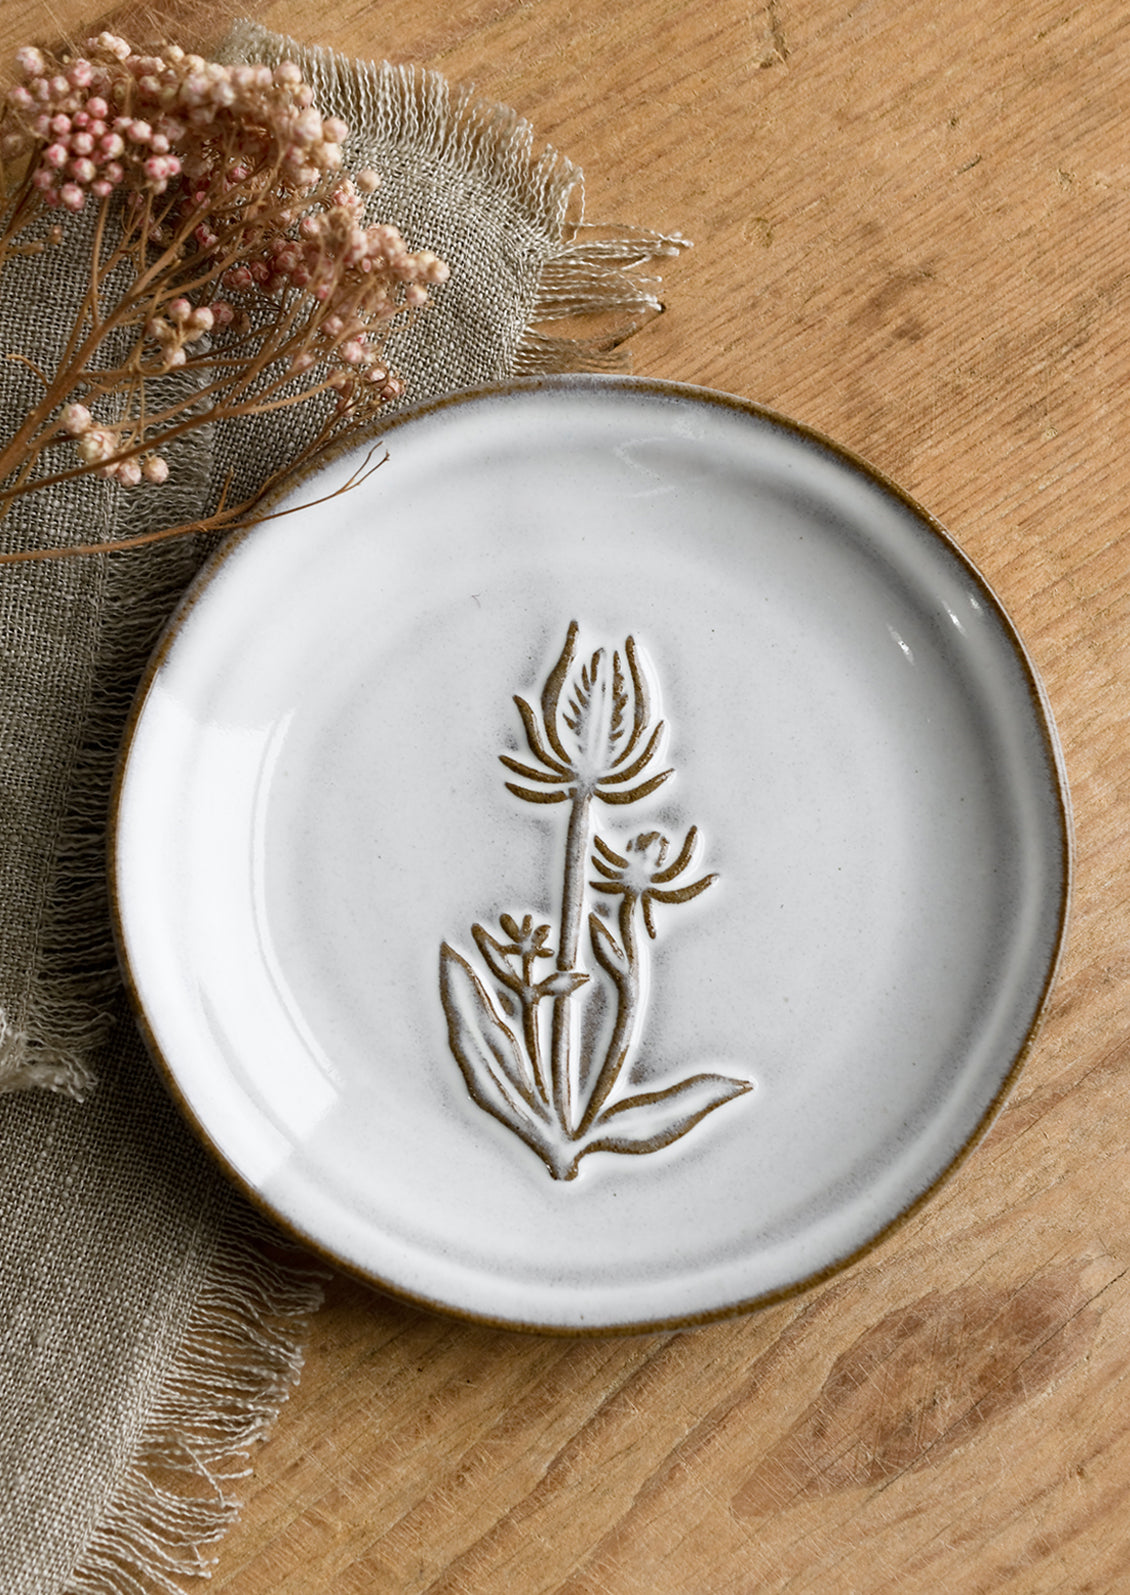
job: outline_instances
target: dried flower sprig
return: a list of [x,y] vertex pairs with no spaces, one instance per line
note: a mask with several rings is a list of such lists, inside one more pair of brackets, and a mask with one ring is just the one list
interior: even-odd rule
[[[19,77],[0,109],[0,275],[11,258],[57,247],[71,226],[86,224],[89,279],[52,371],[31,365],[42,391],[0,444],[0,518],[26,493],[94,471],[127,487],[168,479],[167,446],[194,427],[326,399],[303,461],[366,423],[404,389],[382,355],[390,322],[423,306],[449,270],[431,251],[410,251],[395,226],[366,221],[366,203],[380,181],[373,171],[343,175],[344,122],[319,112],[296,64],[224,66],[170,45],[144,55],[110,32],[99,34],[77,58],[25,47],[15,57]],[[221,502],[205,522],[163,529],[159,536],[229,524],[247,507]]]

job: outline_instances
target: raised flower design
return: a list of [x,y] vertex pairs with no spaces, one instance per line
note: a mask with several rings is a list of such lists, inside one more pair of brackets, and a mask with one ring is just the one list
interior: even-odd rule
[[[672,861],[670,840],[657,830],[641,832],[618,849],[599,835],[594,838],[592,890],[620,900],[614,927],[593,910],[587,916],[592,955],[615,993],[614,1016],[603,1046],[599,1022],[583,1027],[581,1057],[574,1057],[577,1034],[575,1003],[593,990],[593,975],[578,965],[580,928],[584,913],[591,810],[594,800],[618,808],[645,800],[675,773],[672,768],[657,769],[666,725],[654,712],[654,693],[635,640],[578,659],[578,624],[574,620],[540,697],[540,715],[526,699],[515,697],[533,762],[503,754],[500,762],[520,781],[506,781],[507,789],[525,802],[569,805],[557,949],[550,948],[551,926],[506,914],[499,917],[500,937],[476,922],[471,935],[495,987],[493,997],[468,960],[446,943],[441,950],[440,985],[450,1044],[473,1100],[536,1150],[557,1179],[574,1178],[581,1158],[594,1150],[647,1153],[678,1140],[718,1106],[752,1089],[749,1081],[707,1072],[685,1077],[656,1092],[625,1090],[641,1025],[645,945],[636,932],[637,914],[651,942],[657,935],[653,904],[678,905],[700,896],[718,877],[713,873],[683,884],[698,849],[698,828],[692,825]],[[554,971],[538,979],[538,960],[554,958]],[[548,1027],[540,1005],[552,1001]]]
[[656,935],[651,908],[653,902],[672,904],[686,902],[698,896],[718,878],[712,873],[689,885],[677,886],[673,884],[688,868],[696,850],[698,835],[697,827],[691,826],[674,862],[666,865],[670,845],[667,838],[657,831],[643,833],[627,843],[622,857],[598,836],[595,840],[594,868],[602,878],[591,883],[597,892],[621,895],[622,901],[621,920],[639,902],[648,936],[654,940]]

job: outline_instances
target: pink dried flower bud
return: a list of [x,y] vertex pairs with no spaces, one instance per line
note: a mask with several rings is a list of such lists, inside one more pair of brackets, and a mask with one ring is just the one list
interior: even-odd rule
[[427,301],[427,291],[423,286],[414,283],[405,288],[404,301],[409,308],[421,308]]
[[144,144],[148,143],[152,135],[152,128],[148,122],[139,119],[128,122],[125,131],[128,138],[135,142]]
[[93,79],[94,71],[90,62],[83,58],[78,58],[69,64],[67,71],[67,76],[72,87],[79,89],[83,89],[89,86]]
[[139,462],[135,457],[120,461],[116,468],[116,477],[120,484],[127,487],[131,487],[139,485],[142,478],[142,470]]
[[165,358],[165,365],[167,369],[182,366],[186,363],[186,354],[183,348],[179,347],[170,351]]
[[32,185],[42,192],[46,198],[49,191],[54,191],[55,174],[50,167],[40,166],[31,176]]
[[215,300],[210,307],[214,325],[221,327],[230,325],[234,318],[235,312],[230,304],[222,300]]
[[118,133],[110,132],[103,135],[99,141],[99,148],[104,158],[110,159],[120,157],[124,152],[125,148],[124,141]]
[[91,119],[104,120],[109,114],[109,107],[105,99],[99,96],[93,96],[86,101],[85,108],[86,113]]
[[77,445],[77,451],[84,464],[93,464],[105,460],[114,452],[117,441],[116,434],[105,428],[93,428],[80,435]]
[[55,74],[50,80],[49,86],[52,97],[56,100],[61,100],[69,93],[70,85],[65,77],[60,74]]
[[357,174],[355,181],[357,189],[364,194],[370,194],[376,191],[381,182],[380,175],[371,168],[366,168]]
[[90,155],[94,149],[94,140],[88,132],[77,132],[72,135],[70,142],[70,148],[75,155],[82,156]]
[[47,147],[43,152],[42,158],[44,165],[58,170],[63,168],[66,164],[68,159],[68,149],[60,143],[56,143]]
[[103,179],[116,187],[124,180],[124,169],[117,161],[110,161],[104,167],[102,173]]
[[16,51],[15,60],[17,67],[26,78],[40,77],[45,73],[47,64],[43,54],[38,48],[26,46]]
[[84,190],[74,182],[62,185],[59,191],[59,199],[66,208],[76,213],[84,208],[86,196]]
[[205,333],[212,330],[214,323],[214,316],[212,310],[209,306],[201,306],[193,309],[188,321],[188,327],[200,333]]
[[93,423],[93,418],[89,409],[80,403],[73,402],[64,406],[60,416],[60,423],[63,430],[69,436],[78,437],[89,431]]
[[85,157],[81,157],[71,162],[69,170],[76,182],[85,185],[90,185],[97,175],[97,169],[92,161]]
[[323,130],[321,117],[311,107],[299,113],[292,121],[290,127],[290,136],[293,143],[301,148],[310,146],[321,140]]
[[100,199],[108,199],[113,192],[115,185],[104,178],[98,178],[90,184],[90,190],[93,195]]
[[23,84],[13,86],[8,90],[7,97],[9,102],[18,109],[26,111],[31,109],[35,103],[31,94]]
[[186,322],[190,316],[193,308],[187,298],[179,297],[171,301],[167,308],[167,314],[170,320],[178,324]]
[[301,83],[302,79],[301,71],[297,64],[289,60],[281,63],[275,68],[273,73],[274,81],[277,85],[292,87]]
[[200,106],[209,96],[210,84],[208,79],[202,72],[198,71],[186,76],[180,86],[180,99],[183,104],[192,107]]
[[360,364],[364,359],[365,351],[362,345],[356,340],[350,340],[341,345],[339,352],[342,359],[351,365]]
[[315,357],[308,351],[304,350],[294,357],[290,366],[291,373],[297,375],[304,373],[315,364]]
[[348,126],[343,120],[337,117],[332,116],[325,119],[322,124],[322,137],[326,142],[337,144],[344,142],[348,135]]
[[25,151],[26,141],[24,135],[14,131],[10,131],[0,136],[0,158],[7,159],[13,159],[21,155]]
[[71,118],[64,114],[57,114],[51,118],[50,125],[51,131],[61,137],[70,133],[72,129]]
[[142,462],[141,473],[145,481],[151,484],[159,485],[167,481],[169,474],[169,468],[166,460],[158,455],[150,455]]
[[92,43],[105,52],[115,56],[120,61],[125,62],[131,55],[131,48],[125,40],[104,30]]

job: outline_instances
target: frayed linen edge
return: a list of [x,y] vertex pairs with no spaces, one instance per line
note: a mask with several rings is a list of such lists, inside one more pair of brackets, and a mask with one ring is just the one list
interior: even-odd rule
[[[27,1089],[44,1089],[82,1101],[97,1087],[92,1059],[109,1035],[121,981],[111,920],[107,866],[107,824],[112,783],[138,674],[198,562],[191,547],[196,538],[151,550],[149,568],[150,590],[140,599],[128,564],[107,566],[102,593],[102,641],[95,654],[85,725],[70,773],[70,790],[55,842],[52,874],[44,902],[37,958],[20,1023],[13,1024],[0,1012],[0,1095]],[[196,512],[200,497],[189,480],[185,485],[184,519]]]
[[[659,296],[660,278],[651,275],[635,276],[637,270],[676,256],[691,245],[680,235],[618,226],[595,229],[582,220],[573,226],[556,251],[545,262],[531,316],[514,352],[511,375],[528,376],[574,372],[613,372],[630,370],[631,362],[627,341],[666,308]],[[604,324],[599,335],[587,337],[567,332],[549,332],[548,327],[590,317],[599,317]]]
[[[94,1075],[83,1051],[39,1044],[25,1031],[12,1027],[0,1011],[0,1095],[36,1089],[49,1091],[82,1101],[94,1087]],[[89,1043],[92,1048],[104,1033],[100,1025],[90,1030]]]
[[[453,87],[437,72],[411,66],[355,61],[324,48],[307,46],[246,19],[234,23],[219,53],[219,59],[262,61],[273,66],[286,58],[295,60],[313,86],[388,142],[409,139],[415,149],[481,178],[505,172],[507,191],[536,227],[555,241],[542,265],[538,290],[524,329],[501,377],[628,370],[631,359],[623,344],[663,310],[657,277],[636,275],[637,269],[677,255],[690,244],[680,235],[624,226],[590,227],[584,220],[584,187],[582,171],[550,145],[536,153],[534,128],[509,107],[481,101],[470,87]],[[595,337],[543,330],[544,325],[597,316],[608,322]]]
[[306,1320],[321,1306],[328,1270],[310,1260],[277,1261],[266,1256],[264,1245],[279,1245],[278,1236],[250,1209],[243,1218],[228,1220],[175,1354],[122,1479],[63,1589],[62,1595],[183,1595],[185,1578],[209,1577],[217,1560],[217,1548],[241,1508],[233,1489],[250,1474],[249,1452],[267,1435],[300,1375]]

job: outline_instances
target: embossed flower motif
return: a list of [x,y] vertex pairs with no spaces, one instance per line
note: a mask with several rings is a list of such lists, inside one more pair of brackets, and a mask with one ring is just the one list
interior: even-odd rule
[[572,799],[587,803],[594,796],[609,804],[625,806],[653,793],[673,772],[669,769],[646,777],[646,770],[658,753],[664,730],[662,719],[652,726],[649,691],[633,638],[627,637],[623,651],[598,649],[587,660],[575,661],[578,624],[571,622],[563,650],[542,692],[540,721],[533,707],[522,697],[515,697],[536,767],[502,754],[500,762],[530,786],[506,782],[508,789],[523,800],[540,803],[558,803]]
[[655,902],[671,904],[689,901],[702,893],[717,879],[716,873],[711,873],[690,884],[679,886],[674,884],[689,868],[697,847],[698,828],[692,825],[673,863],[667,863],[671,843],[662,833],[655,831],[642,832],[626,844],[623,854],[617,853],[599,835],[594,838],[595,852],[592,859],[593,866],[602,878],[591,882],[593,889],[606,894],[618,894],[628,902],[641,904],[644,922],[650,938],[656,937],[651,905]]
[[[692,827],[671,863],[669,839],[656,830],[641,832],[619,852],[597,836],[594,889],[619,898],[615,920],[590,911],[586,920],[595,969],[583,968],[578,937],[585,911],[591,810],[594,800],[623,805],[648,796],[674,772],[647,773],[661,747],[664,726],[649,696],[648,678],[631,635],[622,646],[577,658],[578,623],[574,620],[540,697],[540,715],[528,701],[516,698],[534,762],[525,764],[505,754],[501,762],[524,782],[506,784],[523,801],[568,805],[557,952],[548,945],[553,930],[530,915],[499,915],[500,939],[476,922],[471,932],[489,981],[453,946],[441,944],[440,991],[451,1048],[473,1101],[537,1152],[555,1179],[573,1180],[581,1160],[592,1152],[647,1153],[672,1145],[718,1108],[753,1089],[750,1080],[706,1070],[681,1075],[654,1089],[634,1089],[630,1073],[647,994],[647,941],[638,936],[636,906],[652,940],[657,935],[651,904],[689,902],[717,879],[714,874],[681,884],[695,854],[698,832]],[[555,956],[555,970],[538,980],[536,964]]]

